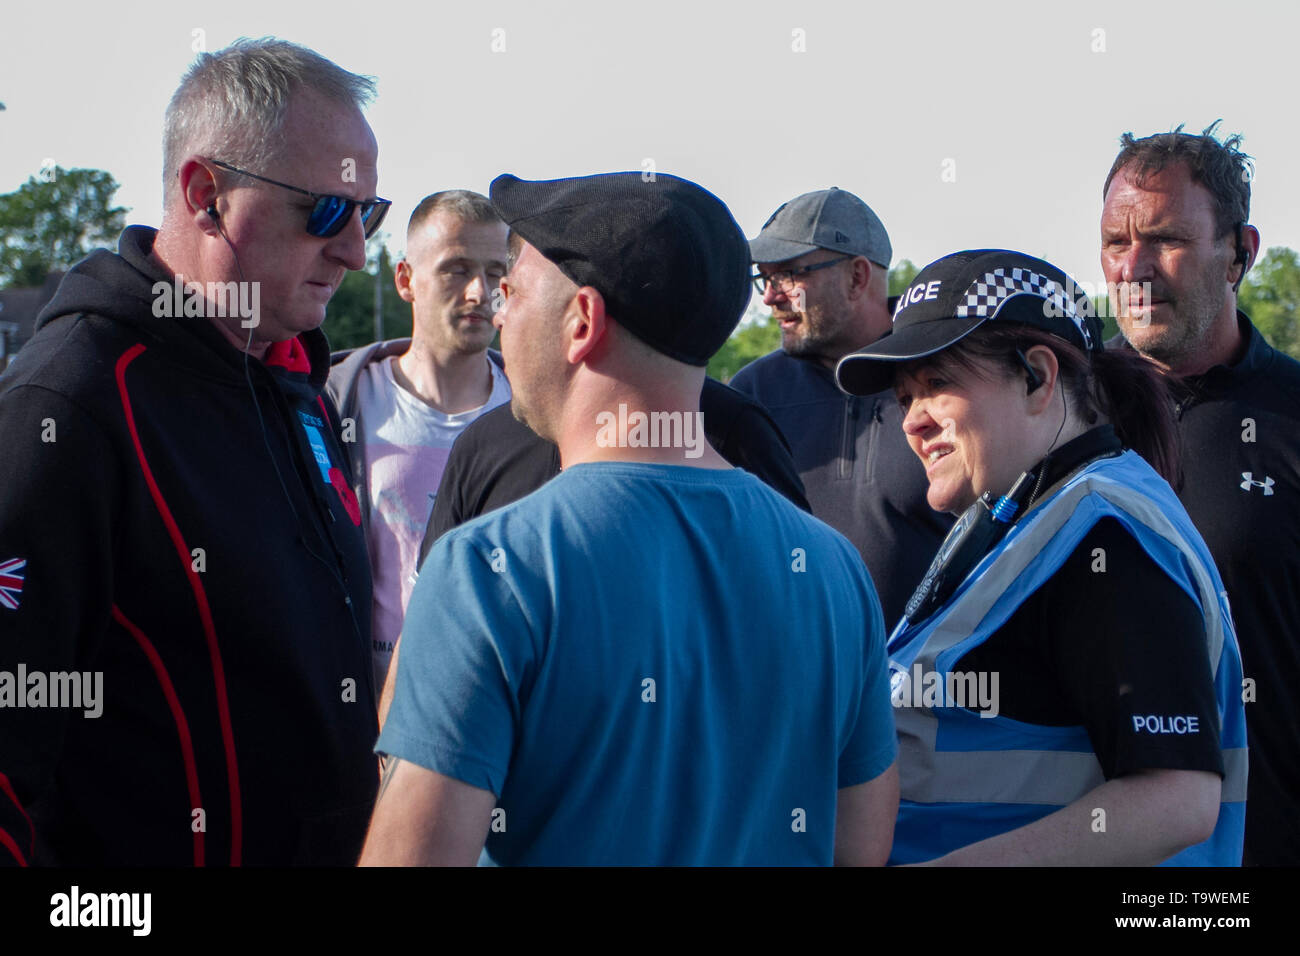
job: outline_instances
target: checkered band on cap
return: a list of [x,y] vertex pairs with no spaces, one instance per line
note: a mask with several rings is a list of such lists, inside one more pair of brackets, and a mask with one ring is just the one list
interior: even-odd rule
[[1096,348],[1091,334],[1073,299],[1054,279],[1023,268],[1006,269],[1000,266],[974,282],[967,291],[964,300],[956,306],[956,318],[995,318],[1004,304],[1016,295],[1031,294],[1054,306],[1057,315],[1069,319],[1078,329],[1088,349]]

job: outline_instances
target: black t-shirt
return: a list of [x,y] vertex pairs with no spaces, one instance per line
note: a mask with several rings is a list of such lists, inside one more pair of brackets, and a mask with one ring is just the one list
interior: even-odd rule
[[1234,364],[1214,366],[1204,374],[1171,382],[1183,448],[1183,481],[1177,493],[1214,558],[1228,594],[1242,658],[1250,764],[1246,808],[1244,865],[1300,865],[1300,699],[1294,691],[1300,684],[1300,363],[1271,347],[1243,313],[1238,313],[1238,326],[1243,338],[1244,353]]
[[[1085,536],[1061,568],[986,642],[961,658],[956,670],[998,672],[1000,714],[1029,724],[1086,727],[1106,779],[1158,768],[1223,772],[1218,729],[1218,710],[1211,679],[1203,616],[1194,600],[1159,568],[1118,520],[1106,517]],[[1161,718],[1196,717],[1197,733],[1186,733],[1189,722]],[[1158,719],[1135,725],[1134,717]]]
[[[457,438],[449,456],[421,546],[420,565],[440,535],[466,521],[526,496],[561,472],[558,448],[515,419],[509,406],[503,405],[479,417]],[[699,401],[708,443],[731,464],[752,473],[804,511],[811,511],[784,437],[762,405],[722,383],[706,377]]]
[[[1084,537],[1059,570],[1032,594],[988,640],[965,655],[954,666],[954,670],[997,673],[999,714],[1038,726],[1085,726],[1107,780],[1145,769],[1203,770],[1223,774],[1217,702],[1213,686],[1203,618],[1197,603],[1156,564],[1119,520],[1108,517],[1099,521]],[[1055,455],[1045,484],[1052,484],[1089,459],[1120,450],[1111,426],[1102,426],[1066,444]]]

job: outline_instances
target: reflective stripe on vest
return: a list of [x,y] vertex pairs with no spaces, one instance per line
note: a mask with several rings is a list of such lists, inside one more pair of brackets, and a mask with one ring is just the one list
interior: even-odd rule
[[[970,699],[956,699],[953,692],[971,688],[952,676],[955,665],[968,652],[992,636],[1033,593],[1059,569],[1085,535],[1105,516],[1119,519],[1148,554],[1201,607],[1220,720],[1220,739],[1225,767],[1219,824],[1210,840],[1176,855],[1170,863],[1233,865],[1239,864],[1246,789],[1247,761],[1240,660],[1224,588],[1205,545],[1169,486],[1132,451],[1087,465],[1030,509],[998,546],[978,564],[945,606],[917,625],[897,628],[889,643],[895,705],[900,745],[899,766],[902,801],[892,863],[930,859],[960,846],[1022,826],[1071,803],[1106,781],[1084,728],[1036,726],[999,715],[981,717]],[[922,676],[930,687],[914,686]]]

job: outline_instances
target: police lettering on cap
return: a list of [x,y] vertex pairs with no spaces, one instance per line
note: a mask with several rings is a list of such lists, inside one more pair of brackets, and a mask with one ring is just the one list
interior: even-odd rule
[[546,181],[524,181],[512,175],[500,175],[491,184],[489,197],[503,221],[579,286],[591,286],[602,294],[609,317],[656,350],[686,364],[704,367],[737,326],[750,299],[749,250],[742,231],[723,202],[695,183],[659,172],[649,181],[638,172],[621,172]]
[[991,321],[1023,324],[1052,333],[1086,352],[1102,351],[1102,325],[1089,298],[1065,272],[1043,260],[1009,250],[970,250],[952,254],[927,265],[897,299],[891,332],[865,348],[844,357],[835,369],[839,388],[850,394],[872,394],[891,387],[897,363],[916,360],[948,349],[982,325]]

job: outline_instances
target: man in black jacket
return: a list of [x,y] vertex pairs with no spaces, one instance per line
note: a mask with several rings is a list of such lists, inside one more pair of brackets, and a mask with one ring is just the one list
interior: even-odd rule
[[1219,143],[1211,127],[1198,136],[1176,131],[1140,138],[1126,132],[1103,189],[1101,262],[1124,341],[1166,374],[1174,398],[1183,448],[1183,481],[1177,493],[1214,557],[1229,598],[1241,652],[1250,760],[1243,865],[1300,865],[1300,748],[1297,744],[1300,710],[1294,691],[1300,675],[1300,363],[1270,346],[1237,303],[1237,293],[1260,248],[1260,234],[1249,222],[1251,168],[1236,136]]
[[376,785],[374,696],[367,649],[371,579],[335,410],[321,398],[330,358],[320,326],[327,302],[347,271],[365,265],[364,238],[378,226],[388,204],[375,198],[377,146],[361,110],[374,85],[293,43],[248,40],[197,59],[168,107],[164,161],[165,213],[160,230],[133,225],[122,234],[117,254],[99,250],[71,270],[38,321],[38,331],[0,380],[0,565],[6,566],[0,622],[0,861],[9,864],[109,865],[348,864],[356,857]]
[[891,317],[887,277],[892,248],[883,224],[871,209],[854,194],[834,187],[798,196],[779,208],[749,245],[758,273],[755,281],[781,327],[782,348],[741,368],[730,384],[767,407],[788,440],[814,514],[845,535],[859,550],[878,592],[888,631],[895,625],[954,519],[928,507],[925,471],[905,443],[898,404],[891,391],[866,396],[846,395],[837,387],[833,373],[838,360],[890,333]]

